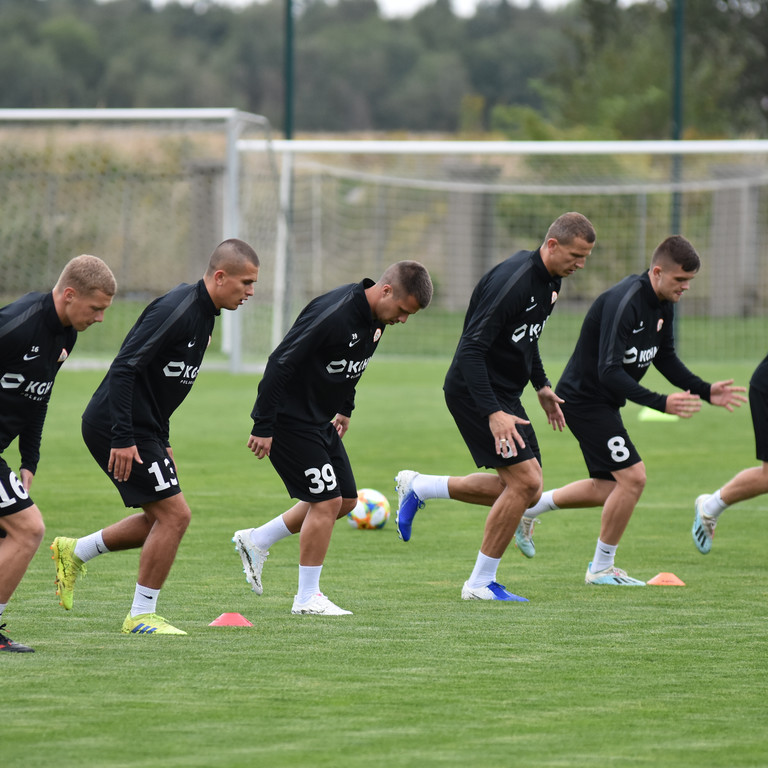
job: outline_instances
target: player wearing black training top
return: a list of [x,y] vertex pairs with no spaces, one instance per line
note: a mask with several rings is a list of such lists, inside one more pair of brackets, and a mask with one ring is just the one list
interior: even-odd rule
[[488,272],[475,287],[467,312],[463,332],[443,386],[447,405],[477,466],[494,469],[496,473],[475,473],[464,477],[426,475],[403,469],[395,478],[399,504],[397,515],[398,532],[404,541],[409,541],[414,516],[429,498],[449,498],[490,507],[482,543],[471,575],[462,588],[462,599],[524,601],[496,581],[498,566],[525,509],[540,497],[542,481],[541,458],[536,436],[521,403],[522,392],[529,381],[537,391],[539,401],[553,429],[563,430],[564,422],[559,399],[552,390],[540,359],[538,340],[560,292],[561,279],[584,267],[596,239],[594,227],[581,213],[568,212],[551,224],[541,247],[534,251],[520,251]]
[[[44,522],[39,509],[28,494],[39,462],[42,432],[55,377],[75,345],[78,333],[97,321],[101,323],[117,289],[114,276],[106,264],[96,256],[82,255],[71,260],[64,268],[52,292],[27,294],[0,310],[0,452],[5,451],[17,436],[21,462],[18,477],[0,456],[0,617],[27,569],[44,536]],[[34,649],[12,641],[0,631],[0,651],[28,652]]]
[[377,282],[367,279],[357,284],[344,285],[315,299],[304,309],[268,361],[251,416],[255,422],[247,445],[259,460],[267,455],[292,497],[300,500],[294,507],[259,528],[238,530],[233,538],[251,588],[258,594],[262,594],[261,573],[270,546],[280,539],[301,531],[298,591],[291,612],[298,614],[340,615],[351,613],[338,607],[319,591],[320,574],[336,519],[345,515],[357,504],[357,485],[341,439],[347,431],[354,404],[355,388],[376,349],[386,324],[405,323],[409,316],[430,304],[433,286],[426,268],[416,261],[401,261],[389,267]]
[[[747,399],[736,393],[745,391],[745,387],[732,387],[733,380],[707,383],[689,371],[676,354],[674,338],[674,308],[700,268],[700,257],[689,241],[678,235],[666,238],[654,251],[649,272],[628,277],[596,298],[584,320],[578,342],[556,388],[568,426],[579,442],[590,477],[543,494],[541,500],[524,514],[529,521],[545,511],[562,508],[603,506],[600,532],[594,556],[586,571],[586,584],[613,585],[645,585],[614,566],[615,551],[646,483],[645,467],[623,424],[619,410],[628,399],[662,412],[688,418],[700,409],[702,399],[731,411]],[[665,395],[650,390],[639,383],[651,364],[680,391]]]
[[250,246],[240,239],[228,239],[215,248],[203,278],[193,285],[181,284],[150,304],[139,317],[83,414],[82,430],[84,440],[95,459],[117,488],[126,507],[137,507],[142,511],[81,539],[57,537],[52,546],[57,568],[57,583],[62,607],[72,609],[74,583],[88,560],[103,553],[141,547],[138,578],[132,607],[123,624],[122,632],[138,634],[185,634],[156,614],[157,599],[192,515],[179,485],[169,439],[169,418],[189,392],[196,379],[220,309],[235,310],[253,294],[259,271],[259,258]]

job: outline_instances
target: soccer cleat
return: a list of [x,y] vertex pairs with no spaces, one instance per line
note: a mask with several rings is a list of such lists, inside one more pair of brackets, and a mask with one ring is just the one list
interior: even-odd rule
[[60,599],[60,604],[67,610],[71,610],[73,606],[73,592],[76,578],[80,575],[85,575],[87,571],[86,564],[73,553],[77,542],[77,538],[56,537],[50,547],[53,553],[52,558],[55,562],[56,568],[56,593]]
[[258,595],[262,595],[263,591],[261,576],[264,564],[269,554],[269,550],[263,550],[253,545],[250,535],[251,529],[244,529],[235,532],[232,541],[235,545],[235,549],[239,554],[242,562],[246,580],[251,586],[252,591]]
[[420,473],[411,470],[401,470],[395,478],[398,498],[398,509],[396,515],[396,527],[399,538],[406,543],[411,537],[411,531],[413,520],[418,509],[424,508],[425,504],[412,490],[413,479]]
[[692,535],[694,543],[699,551],[703,554],[709,553],[712,546],[715,528],[717,524],[717,520],[706,515],[699,510],[702,503],[711,497],[709,494],[704,494],[697,497],[695,503],[695,517],[692,529]]
[[515,545],[524,556],[528,558],[533,558],[536,553],[533,535],[534,526],[539,522],[539,518],[529,518],[524,515],[521,520],[516,530],[514,539]]
[[6,624],[0,624],[0,652],[8,652],[25,653],[34,652],[34,649],[30,647],[13,641],[1,631],[5,628]]
[[629,577],[625,571],[614,566],[610,566],[600,571],[593,573],[591,570],[592,563],[590,561],[585,577],[585,584],[604,585],[635,586],[644,586],[645,582]]
[[329,600],[323,593],[317,593],[304,603],[300,603],[297,596],[295,597],[291,612],[293,614],[306,614],[332,616],[347,615],[352,615],[352,612],[342,609]]
[[178,635],[186,635],[187,633],[171,625],[163,618],[154,613],[142,614],[133,616],[129,613],[123,623],[122,628],[122,632],[128,634],[155,634]]
[[465,582],[462,588],[461,597],[464,600],[486,600],[505,601],[528,602],[528,599],[511,593],[502,585],[494,581],[485,586],[477,588],[473,588],[469,587],[469,582]]

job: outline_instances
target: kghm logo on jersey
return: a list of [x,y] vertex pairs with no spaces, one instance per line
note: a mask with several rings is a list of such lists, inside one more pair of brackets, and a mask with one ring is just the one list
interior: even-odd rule
[[546,321],[541,323],[523,324],[514,330],[510,338],[512,342],[517,343],[527,337],[532,342],[538,340],[543,330]]
[[52,389],[53,381],[38,381],[34,380],[26,381],[25,377],[21,374],[15,373],[5,373],[0,380],[0,389],[8,391],[13,390],[21,390],[22,396],[35,401],[42,401],[46,399]]
[[359,378],[367,366],[371,358],[371,356],[361,361],[345,360],[346,359],[331,361],[326,365],[326,369],[329,374],[334,375],[342,374],[347,378]]
[[163,369],[164,375],[169,378],[179,378],[182,384],[192,384],[199,372],[199,366],[189,365],[182,361],[171,361]]
[[623,364],[628,365],[636,365],[639,367],[648,367],[655,357],[659,349],[656,345],[647,349],[639,350],[635,347],[628,348],[625,352],[623,360]]

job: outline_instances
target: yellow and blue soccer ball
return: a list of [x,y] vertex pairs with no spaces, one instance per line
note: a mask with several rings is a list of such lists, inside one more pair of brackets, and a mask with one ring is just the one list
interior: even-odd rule
[[358,501],[354,509],[347,514],[348,521],[353,528],[365,530],[374,530],[383,528],[390,516],[390,506],[386,497],[376,490],[365,488],[358,491]]

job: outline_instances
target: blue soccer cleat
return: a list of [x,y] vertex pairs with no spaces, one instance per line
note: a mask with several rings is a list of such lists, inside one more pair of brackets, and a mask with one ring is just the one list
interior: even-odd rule
[[536,553],[533,535],[534,526],[541,521],[537,518],[532,518],[523,516],[515,532],[514,541],[517,548],[526,558],[533,558]]
[[528,599],[511,593],[502,585],[494,581],[485,586],[477,588],[473,588],[469,587],[469,582],[465,582],[462,588],[461,596],[463,600],[486,600],[505,601],[528,602]]
[[426,505],[412,490],[413,480],[419,473],[412,470],[401,470],[395,478],[398,498],[398,509],[396,515],[396,526],[399,538],[406,543],[411,537],[411,531],[413,520],[417,511]]

